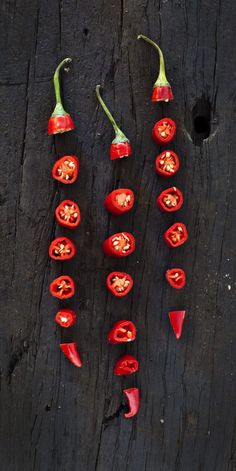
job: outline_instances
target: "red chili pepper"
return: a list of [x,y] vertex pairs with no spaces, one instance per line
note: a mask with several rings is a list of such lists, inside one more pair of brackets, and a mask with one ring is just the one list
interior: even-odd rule
[[177,289],[181,289],[185,286],[186,282],[186,276],[184,270],[179,268],[174,268],[167,270],[165,275],[166,279],[173,288]]
[[96,85],[96,94],[99,102],[112,125],[115,132],[115,138],[112,142],[111,146],[110,147],[110,160],[126,157],[130,156],[132,153],[132,151],[129,139],[128,139],[118,126],[115,120],[108,109],[102,98],[100,94],[100,85]]
[[153,139],[157,142],[158,145],[164,145],[168,143],[174,138],[176,131],[176,125],[174,121],[172,119],[165,117],[158,121],[157,122],[154,126],[152,131],[152,135]]
[[56,105],[54,110],[48,122],[48,134],[50,135],[59,133],[63,133],[74,129],[74,123],[71,117],[64,109],[62,103],[60,91],[59,74],[61,68],[66,64],[70,63],[73,60],[70,58],[66,58],[59,64],[55,71],[53,79],[56,101]]
[[137,372],[139,368],[139,362],[134,356],[127,354],[117,360],[115,365],[114,368],[114,374],[120,376],[125,375],[129,375]]
[[134,194],[132,190],[128,189],[125,189],[121,188],[123,189],[118,189],[113,191],[105,197],[105,206],[107,210],[115,215],[120,215],[129,211],[133,208],[134,202]]
[[178,340],[181,336],[183,327],[184,319],[185,321],[186,311],[184,310],[180,311],[175,311],[169,312],[169,316],[170,322],[176,337]]
[[133,281],[132,277],[128,274],[123,272],[112,272],[107,276],[106,281],[106,285],[109,290],[114,296],[119,297],[123,297],[127,295],[131,290],[133,286]]
[[60,326],[64,328],[68,328],[74,325],[77,317],[75,312],[73,310],[69,309],[60,309],[62,310],[58,311],[55,317],[55,322],[59,324]]
[[60,205],[56,208],[55,215],[56,219],[58,223],[59,224],[65,227],[72,228],[70,229],[75,228],[79,226],[80,222],[80,210],[77,204],[74,202],[70,200],[65,200],[60,203]]
[[124,415],[125,418],[131,418],[137,414],[140,408],[140,393],[138,388],[127,388],[129,389],[124,389],[123,392],[125,395],[128,401],[129,409],[130,410],[126,413]]
[[60,348],[62,352],[63,352],[67,359],[77,367],[82,367],[82,363],[78,350],[77,344],[74,342],[70,343],[68,343],[60,344]]
[[49,249],[49,255],[52,259],[61,261],[62,260],[68,260],[74,257],[74,256],[76,252],[76,248],[74,244],[69,238],[65,237],[58,237],[51,242]]
[[69,276],[65,275],[63,275],[59,277],[55,279],[54,279],[50,285],[50,293],[55,297],[61,299],[67,299],[73,296],[75,292],[75,287],[73,279]]
[[179,164],[179,159],[176,153],[175,153],[171,150],[167,150],[165,151],[164,151],[156,157],[156,172],[160,175],[164,177],[169,177],[173,175],[178,171],[180,163]]
[[176,187],[172,187],[165,190],[158,196],[157,200],[157,204],[160,209],[165,212],[173,212],[178,210],[182,207],[183,201],[183,195],[181,191]]
[[130,255],[135,249],[135,240],[134,236],[130,233],[126,232],[120,232],[122,233],[118,233],[114,234],[104,241],[103,246],[103,250],[106,255],[116,257],[124,257]]
[[153,87],[152,102],[153,102],[163,101],[168,102],[174,99],[172,91],[171,86],[166,77],[165,68],[165,66],[163,54],[159,46],[153,41],[147,37],[143,35],[139,35],[137,39],[142,39],[149,43],[150,44],[158,51],[160,63],[158,77]]
[[186,228],[185,224],[177,222],[171,226],[167,230],[164,234],[164,239],[166,243],[169,247],[174,248],[179,246],[185,243],[188,238],[187,228]]
[[110,330],[107,337],[109,343],[113,344],[117,344],[129,342],[134,341],[136,338],[136,328],[133,322],[128,320],[121,320],[116,322]]
[[79,162],[76,156],[63,156],[63,157],[56,161],[54,165],[52,170],[52,174],[53,178],[64,184],[71,184],[75,182],[77,178],[78,174],[79,166]]

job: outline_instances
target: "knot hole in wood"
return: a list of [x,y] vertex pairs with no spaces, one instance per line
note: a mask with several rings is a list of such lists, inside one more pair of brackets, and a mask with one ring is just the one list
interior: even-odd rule
[[211,130],[211,107],[209,99],[203,96],[204,97],[199,98],[195,104],[192,110],[192,126],[191,137],[194,144],[198,146],[202,145],[203,141],[209,137]]

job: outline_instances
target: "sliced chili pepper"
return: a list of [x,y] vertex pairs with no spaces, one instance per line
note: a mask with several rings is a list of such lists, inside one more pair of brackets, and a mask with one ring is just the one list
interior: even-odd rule
[[125,375],[129,375],[137,372],[139,368],[139,362],[134,356],[127,354],[117,360],[115,365],[114,368],[114,374],[120,376]]
[[179,268],[174,268],[167,270],[165,275],[166,279],[173,288],[177,289],[181,289],[185,286],[186,282],[186,276],[184,270]]
[[56,208],[55,215],[56,219],[58,223],[59,224],[65,227],[72,228],[70,229],[75,228],[79,226],[80,222],[80,210],[77,204],[74,202],[70,200],[65,200],[60,203],[60,205]]
[[103,242],[103,250],[106,255],[116,257],[124,257],[130,255],[135,249],[135,240],[134,236],[130,233],[126,232],[120,232],[122,233],[117,233],[111,236]]
[[172,119],[165,117],[158,121],[154,126],[152,131],[152,135],[153,139],[157,142],[158,145],[164,145],[168,143],[174,138],[176,131],[176,125],[174,121]]
[[132,151],[129,139],[128,139],[118,126],[115,120],[111,114],[100,94],[100,85],[96,85],[96,94],[99,102],[112,125],[115,132],[115,138],[112,142],[111,146],[110,147],[110,160],[126,157],[130,156],[132,153]]
[[79,166],[79,162],[76,156],[64,156],[55,162],[55,163],[52,170],[52,174],[53,178],[64,184],[71,184],[75,182],[77,178],[78,174]]
[[77,317],[75,312],[73,310],[69,309],[60,309],[62,310],[58,311],[55,317],[55,322],[59,324],[60,326],[64,328],[68,328],[74,325]]
[[157,200],[157,204],[159,208],[163,211],[168,212],[173,212],[178,210],[182,207],[183,201],[183,195],[181,191],[176,187],[172,187],[165,190],[158,196]]
[[134,202],[134,194],[132,190],[128,189],[117,189],[108,194],[105,199],[105,206],[107,210],[115,215],[120,215],[129,211],[133,208]]
[[184,310],[180,310],[182,311],[173,311],[168,313],[171,325],[175,334],[175,335],[178,340],[181,336],[183,327],[183,325],[186,315],[186,311]]
[[133,322],[128,320],[121,320],[116,322],[110,330],[107,337],[109,343],[113,344],[117,344],[129,342],[134,341],[136,338],[136,328]]
[[172,91],[171,86],[166,77],[164,59],[162,51],[158,45],[153,41],[147,37],[143,35],[139,35],[137,39],[142,39],[144,40],[153,46],[157,51],[159,55],[160,64],[159,69],[159,73],[156,82],[154,83],[152,97],[152,102],[154,102],[163,101],[168,102],[174,99]]
[[60,344],[60,348],[61,350],[69,361],[77,367],[82,367],[82,363],[78,350],[77,344],[74,342],[70,343],[66,343]]
[[138,388],[127,388],[129,389],[124,389],[123,392],[125,395],[128,401],[129,409],[129,411],[124,414],[124,417],[127,418],[131,418],[137,414],[140,408],[140,393]]
[[109,290],[114,296],[119,297],[123,297],[127,295],[131,290],[133,286],[133,281],[132,277],[128,274],[123,272],[111,272],[107,277],[106,281],[106,285]]
[[61,68],[66,64],[70,63],[73,60],[70,58],[66,58],[59,64],[55,71],[53,79],[56,101],[56,105],[54,110],[48,122],[48,134],[50,135],[54,134],[67,132],[73,130],[75,126],[73,121],[71,117],[64,109],[62,103],[60,91],[59,74]]
[[179,164],[179,159],[176,153],[175,153],[171,150],[167,150],[159,154],[156,158],[156,172],[160,175],[164,177],[169,177],[173,175],[178,171],[180,163]]
[[55,279],[54,279],[50,285],[50,293],[55,297],[61,299],[67,299],[73,296],[75,292],[75,287],[73,279],[69,276],[65,275],[63,275],[59,277]]
[[164,239],[166,243],[169,247],[174,248],[179,246],[185,243],[188,238],[187,228],[186,228],[185,224],[177,222],[178,223],[173,224],[164,234]]
[[51,242],[49,249],[49,255],[52,259],[61,261],[62,260],[68,260],[74,257],[74,256],[76,252],[76,248],[74,244],[69,238],[65,237],[58,237]]

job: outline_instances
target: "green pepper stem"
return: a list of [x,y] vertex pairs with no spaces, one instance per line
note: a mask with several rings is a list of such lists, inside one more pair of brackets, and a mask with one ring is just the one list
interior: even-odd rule
[[155,86],[164,85],[169,85],[169,83],[166,77],[165,69],[165,65],[164,58],[162,51],[158,45],[153,41],[149,38],[143,35],[140,35],[136,38],[138,39],[142,39],[150,44],[158,51],[159,55],[160,66],[159,67],[159,73],[156,81],[154,84],[154,88]]
[[103,109],[105,113],[112,125],[116,136],[113,142],[113,143],[120,142],[124,142],[128,141],[127,137],[125,135],[118,126],[114,118],[109,110],[106,105],[101,96],[100,91],[100,85],[97,85],[96,88],[96,94],[99,102]]
[[53,80],[55,93],[56,101],[56,105],[58,105],[58,104],[62,106],[62,103],[60,90],[59,73],[62,67],[66,64],[72,62],[72,59],[70,58],[65,58],[57,67],[54,73]]

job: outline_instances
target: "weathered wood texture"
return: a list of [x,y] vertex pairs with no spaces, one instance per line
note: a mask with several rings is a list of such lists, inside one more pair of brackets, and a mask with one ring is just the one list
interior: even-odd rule
[[[236,320],[235,316],[236,172],[236,56],[236,21],[234,0],[90,0],[2,0],[0,23],[1,55],[0,84],[1,121],[1,173],[0,194],[1,216],[1,324],[0,328],[1,396],[0,428],[1,432],[1,471],[230,471],[236,470],[235,389]],[[78,246],[78,257],[65,265],[49,261],[47,253],[49,242],[57,234],[70,234],[57,227],[54,220],[54,207],[66,196],[75,199],[81,207],[82,224],[71,236]],[[172,146],[181,156],[181,170],[170,182],[158,178],[154,170],[155,155],[160,151],[150,138],[153,123],[167,113],[177,121],[178,131]],[[63,74],[65,105],[76,121],[76,131],[56,138],[47,137],[47,120],[53,108],[52,74],[59,61],[68,55],[74,60],[69,74]],[[78,311],[78,326],[64,333],[53,323],[58,304],[48,293],[49,282],[59,273],[72,274],[78,285],[78,293],[69,304]],[[113,132],[96,100],[94,90],[97,83],[103,86],[103,96],[132,142],[135,155],[125,161],[109,162],[108,151]],[[150,97],[158,62],[154,49],[136,38],[139,33],[146,34],[159,42],[165,52],[168,75],[175,93],[175,102],[163,105],[151,105]],[[104,257],[100,246],[105,237],[119,230],[131,230],[137,238],[137,250],[129,259],[118,261]],[[106,213],[103,206],[104,195],[118,186],[130,186],[136,193],[136,206],[130,215],[115,219]],[[80,156],[81,169],[78,182],[70,188],[55,184],[50,175],[53,161],[65,153],[76,153]],[[108,346],[105,337],[111,323],[120,318],[131,318],[138,326],[138,340],[128,348]],[[126,269],[134,276],[135,288],[127,298],[117,300],[107,293],[103,283],[106,275],[111,269]],[[155,206],[156,195],[170,183],[184,190],[185,205],[177,215],[163,215]],[[168,250],[161,237],[168,225],[178,220],[186,222],[190,234],[189,243],[175,251]],[[113,376],[114,360],[127,351],[137,355],[141,363],[140,374],[122,379]],[[123,419],[124,403],[122,388],[134,385],[141,388],[142,406],[138,417],[129,421]],[[176,292],[166,285],[163,275],[168,267],[178,265],[186,269],[189,284],[182,292]],[[60,355],[58,343],[73,339],[78,342],[84,364],[81,370],[74,368]],[[168,323],[167,311],[174,308],[187,308],[188,316],[181,341],[176,341]],[[208,117],[210,121],[210,137],[200,142]],[[197,119],[195,133],[193,117]]]

